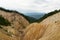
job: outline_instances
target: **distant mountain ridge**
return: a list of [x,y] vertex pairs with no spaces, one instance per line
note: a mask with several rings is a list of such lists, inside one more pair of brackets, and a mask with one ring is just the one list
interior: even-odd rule
[[36,19],[38,19],[42,17],[44,17],[42,16],[46,13],[39,13],[35,12],[37,13],[33,12],[31,13],[27,13],[24,15],[32,17]]
[[29,16],[26,16],[25,14],[25,18],[30,22],[28,23],[32,23],[36,21],[37,19],[33,17]]

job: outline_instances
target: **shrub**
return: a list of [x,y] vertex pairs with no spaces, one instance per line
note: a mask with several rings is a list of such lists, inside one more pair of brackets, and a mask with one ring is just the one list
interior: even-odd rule
[[0,25],[2,25],[7,26],[12,24],[6,19],[0,15]]

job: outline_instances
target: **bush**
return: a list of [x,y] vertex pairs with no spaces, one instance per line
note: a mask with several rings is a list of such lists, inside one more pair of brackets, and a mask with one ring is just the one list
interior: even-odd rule
[[6,19],[3,19],[5,18],[0,15],[0,25],[2,25],[7,26],[12,24]]

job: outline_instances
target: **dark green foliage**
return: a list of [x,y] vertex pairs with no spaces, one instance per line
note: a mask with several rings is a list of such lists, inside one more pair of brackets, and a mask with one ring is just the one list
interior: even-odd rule
[[37,19],[33,18],[34,17],[25,16],[26,19],[31,23],[35,22]]
[[1,30],[3,27],[0,26]]
[[44,15],[44,16],[34,22],[40,22],[44,20],[44,19],[57,13],[60,12],[60,10],[56,10],[54,11],[53,11],[49,13]]
[[32,23],[36,21],[38,19],[32,18],[34,17],[27,16],[21,13],[18,13],[18,14],[23,16],[29,23]]
[[[31,23],[34,23],[32,22],[36,21],[36,19],[32,17],[30,17],[18,12],[19,11],[9,10],[5,9],[1,7],[0,6],[0,10],[7,12],[8,12],[12,13],[10,12],[16,13],[23,16],[25,19]],[[6,23],[5,25],[7,25]]]
[[5,32],[9,32],[7,30],[3,29]]
[[12,12],[16,13],[20,13],[15,10],[8,10],[1,7],[0,6],[0,10],[7,12],[13,13]]
[[12,24],[6,19],[3,19],[5,18],[0,15],[0,25],[2,25],[7,26]]

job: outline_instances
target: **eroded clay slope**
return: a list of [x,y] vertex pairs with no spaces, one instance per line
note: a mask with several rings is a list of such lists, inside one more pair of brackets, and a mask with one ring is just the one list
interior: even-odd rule
[[25,31],[25,35],[23,39],[24,40],[60,40],[60,31],[59,33],[60,29],[60,12],[55,14],[51,16],[50,16],[42,21],[43,22],[38,23],[34,23],[28,26]]
[[23,16],[17,12],[12,11],[12,12],[7,10],[7,12],[5,9],[1,10],[0,11],[0,15],[9,21],[11,24],[10,26],[4,26],[2,25],[0,26],[4,28],[0,28],[0,39],[3,40],[21,40],[23,33],[23,29],[24,31],[25,27],[29,25],[29,22],[23,17],[25,16]]

